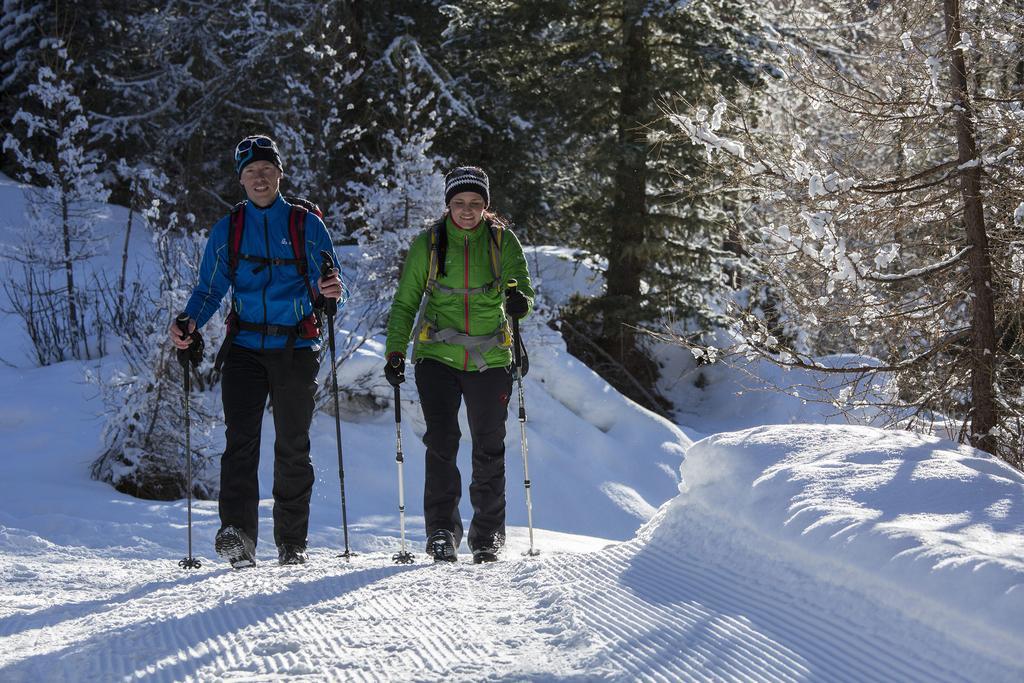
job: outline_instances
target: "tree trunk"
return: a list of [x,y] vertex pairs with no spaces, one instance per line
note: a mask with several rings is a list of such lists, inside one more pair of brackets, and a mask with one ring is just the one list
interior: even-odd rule
[[68,307],[68,316],[67,321],[72,357],[81,358],[79,351],[79,333],[80,329],[79,318],[77,313],[76,298],[73,270],[74,264],[71,251],[71,233],[68,196],[70,189],[62,181],[61,196],[62,230],[63,244],[63,266],[65,273]]
[[[992,281],[992,268],[981,193],[981,165],[976,164],[960,170],[962,203],[967,240],[971,248],[968,258],[972,297],[972,359],[971,440],[974,445],[991,453],[996,451],[996,440],[992,432],[997,423],[997,409],[994,384],[997,336],[996,335]],[[962,49],[957,46],[961,39],[960,0],[944,0],[946,39],[949,52],[952,98],[956,106],[955,110],[959,161],[961,165],[977,160],[973,107],[967,85],[967,71]]]
[[628,368],[634,367],[633,360],[636,356],[636,332],[631,326],[638,321],[641,299],[641,277],[646,267],[645,246],[648,219],[646,196],[647,172],[647,145],[639,128],[648,118],[651,60],[648,44],[648,20],[643,14],[644,1],[638,0],[622,0],[622,28],[623,50],[622,63],[619,70],[620,100],[617,125],[619,154],[615,172],[615,190],[610,218],[610,237],[607,248],[608,265],[603,310],[602,346]]
[[118,286],[119,295],[117,305],[117,309],[118,325],[124,322],[124,309],[127,265],[129,258],[129,245],[134,213],[134,196],[129,199],[129,212],[123,246],[120,278]]

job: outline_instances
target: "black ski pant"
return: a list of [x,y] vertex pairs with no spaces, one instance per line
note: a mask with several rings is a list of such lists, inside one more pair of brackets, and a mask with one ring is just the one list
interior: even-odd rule
[[293,348],[290,360],[283,350],[258,351],[233,344],[222,369],[222,398],[226,424],[226,449],[221,460],[219,511],[222,526],[235,526],[243,530],[253,541],[257,541],[259,493],[258,472],[262,421],[269,394],[271,400],[275,431],[273,499],[274,539],[276,544],[306,545],[309,515],[309,506],[314,480],[314,472],[311,461],[309,432],[313,412],[319,362],[318,354],[309,348]]
[[429,358],[416,363],[415,379],[427,428],[423,439],[426,449],[424,500],[425,528],[428,537],[441,528],[454,533],[457,547],[462,540],[463,528],[458,506],[462,490],[461,476],[456,461],[461,434],[458,418],[461,403],[464,396],[472,443],[472,479],[469,490],[473,513],[468,538],[470,550],[489,545],[495,536],[505,534],[505,443],[507,409],[512,389],[512,376],[508,368],[493,368],[482,371],[461,371]]

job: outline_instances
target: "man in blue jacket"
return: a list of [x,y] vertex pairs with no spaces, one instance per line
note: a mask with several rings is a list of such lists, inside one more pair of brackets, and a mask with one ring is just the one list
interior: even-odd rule
[[[189,316],[189,335],[183,335],[175,322],[168,333],[176,348],[185,350],[193,341],[192,332],[206,324],[230,289],[232,308],[228,321],[228,339],[217,360],[223,362],[222,395],[226,426],[226,448],[221,461],[219,509],[221,524],[215,543],[216,552],[237,568],[255,565],[259,497],[258,474],[261,426],[268,395],[272,398],[275,433],[274,494],[274,536],[280,564],[301,564],[305,562],[310,499],[314,480],[309,438],[319,366],[320,330],[314,309],[323,298],[341,299],[342,287],[332,241],[322,220],[314,213],[288,203],[279,192],[284,167],[276,143],[265,135],[246,136],[235,148],[235,167],[248,200],[214,225],[209,235],[196,286],[183,312]],[[321,251],[330,253],[335,267],[321,273]],[[301,251],[292,242],[304,242]]]

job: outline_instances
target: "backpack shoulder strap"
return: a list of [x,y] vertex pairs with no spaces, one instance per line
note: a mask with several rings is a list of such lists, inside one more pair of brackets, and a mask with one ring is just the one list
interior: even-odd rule
[[300,197],[290,197],[285,197],[285,199],[288,203],[294,206],[299,206],[323,220],[323,212],[317,204],[307,199]]
[[446,274],[444,265],[447,247],[447,234],[444,221],[435,224],[429,228],[428,269],[426,291],[431,293],[434,288],[438,275],[444,276]]
[[310,211],[300,204],[293,204],[290,209],[289,222],[289,237],[298,271],[305,281],[311,302],[315,303],[317,298],[312,286],[309,276],[308,258],[305,246],[305,229],[306,217]]
[[492,274],[495,279],[495,287],[500,290],[504,288],[502,260],[502,242],[505,229],[502,225],[496,225],[488,223],[490,242],[490,259]]
[[290,210],[289,219],[289,237],[291,244],[294,258],[296,259],[296,266],[301,276],[306,276],[308,269],[308,259],[306,255],[305,244],[305,222],[308,211],[300,205],[292,205]]
[[446,275],[446,258],[448,242],[448,233],[446,227],[446,220],[441,220],[434,226],[433,230],[435,238],[435,254],[437,261],[434,274],[439,273],[442,277]]
[[230,281],[234,283],[238,265],[241,245],[245,222],[245,207],[247,202],[243,200],[235,205],[230,212],[229,221],[228,248],[228,273]]

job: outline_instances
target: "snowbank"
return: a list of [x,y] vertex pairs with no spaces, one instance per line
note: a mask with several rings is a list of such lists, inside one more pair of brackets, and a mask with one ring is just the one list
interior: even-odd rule
[[659,535],[658,543],[673,543],[672,523],[672,515],[699,513],[717,521],[767,555],[795,557],[814,574],[834,584],[843,585],[885,603],[895,603],[905,613],[943,629],[952,637],[996,654],[1019,651],[1024,638],[1024,476],[993,456],[939,439],[906,432],[851,426],[792,425],[783,427],[763,427],[709,437],[690,448],[681,469],[683,493],[639,534],[645,540]]
[[[656,354],[663,364],[659,390],[673,402],[679,422],[698,427],[707,435],[718,432],[739,430],[767,424],[776,425],[813,423],[844,424],[851,422],[878,425],[879,409],[863,403],[866,399],[886,397],[885,377],[856,381],[852,393],[844,391],[845,385],[855,378],[851,375],[816,373],[800,369],[783,368],[762,359],[747,360],[741,357],[733,357],[708,365],[698,365],[688,349],[659,342]],[[874,358],[852,355],[834,355],[816,358],[818,362],[829,367],[871,366],[879,362]]]

